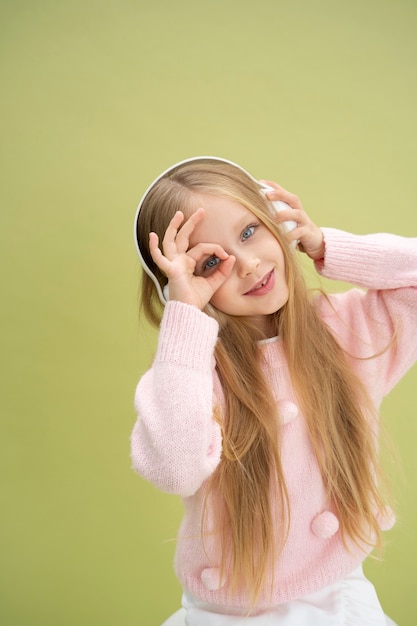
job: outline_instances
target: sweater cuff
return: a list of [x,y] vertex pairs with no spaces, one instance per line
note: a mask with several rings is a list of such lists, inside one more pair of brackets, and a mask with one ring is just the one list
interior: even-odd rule
[[157,351],[155,361],[173,363],[201,370],[211,370],[213,354],[218,334],[218,322],[193,306],[176,301],[169,301],[165,307],[164,314],[161,324]]
[[380,289],[394,288],[415,284],[416,278],[416,240],[403,238],[398,236],[380,233],[371,235],[355,235],[339,230],[328,228],[322,228],[325,242],[325,258],[316,262],[315,266],[318,272],[327,278],[345,282],[367,288]]

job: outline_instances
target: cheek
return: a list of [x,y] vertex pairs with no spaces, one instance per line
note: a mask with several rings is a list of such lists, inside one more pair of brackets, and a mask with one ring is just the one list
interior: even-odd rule
[[273,238],[272,238],[270,242],[270,248],[269,248],[272,254],[276,254],[275,255],[280,261],[280,263],[284,263],[284,253],[278,241]]
[[231,291],[232,287],[230,277],[215,293],[211,299],[209,304],[211,304],[220,311],[226,313],[230,313],[229,309],[233,299]]

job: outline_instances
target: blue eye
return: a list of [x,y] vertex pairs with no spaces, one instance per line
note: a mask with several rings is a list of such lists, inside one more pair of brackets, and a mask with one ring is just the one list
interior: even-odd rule
[[206,261],[203,268],[209,270],[214,268],[220,263],[220,259],[218,257],[214,256],[212,256]]
[[250,225],[252,226],[249,226],[243,231],[241,236],[244,241],[253,235],[255,230],[255,226],[254,225]]

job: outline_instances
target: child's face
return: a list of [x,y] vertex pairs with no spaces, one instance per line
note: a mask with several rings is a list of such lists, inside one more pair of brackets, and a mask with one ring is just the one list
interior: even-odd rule
[[[222,197],[200,194],[197,201],[205,210],[205,218],[195,229],[190,239],[190,248],[199,243],[217,243],[230,255],[235,257],[236,261],[231,274],[212,297],[211,304],[219,310],[227,314],[253,318],[266,333],[268,329],[268,316],[281,308],[288,301],[288,288],[285,276],[284,256],[279,243],[262,222],[253,214],[237,202]],[[195,274],[205,277],[213,272],[219,260],[214,256],[202,258],[197,264]]]

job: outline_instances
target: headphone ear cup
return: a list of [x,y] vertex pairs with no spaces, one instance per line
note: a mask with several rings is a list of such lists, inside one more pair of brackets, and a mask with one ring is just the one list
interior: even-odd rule
[[[291,207],[286,203],[282,201],[273,201],[271,203],[273,207],[275,212],[279,212],[279,211],[291,209]],[[293,220],[289,220],[282,223],[283,228],[288,232],[292,231],[293,230],[297,227],[297,223]]]
[[167,303],[169,300],[169,287],[168,282],[164,287],[162,291],[163,291],[163,295]]
[[[273,188],[268,186],[262,185],[260,192],[267,200],[272,209],[273,214],[283,210],[291,210],[291,206],[282,201],[272,201],[265,197],[268,191],[273,191]],[[282,226],[286,232],[290,232],[297,227],[297,223],[293,220],[289,220],[281,223]],[[291,245],[295,248],[299,241],[293,241]]]

